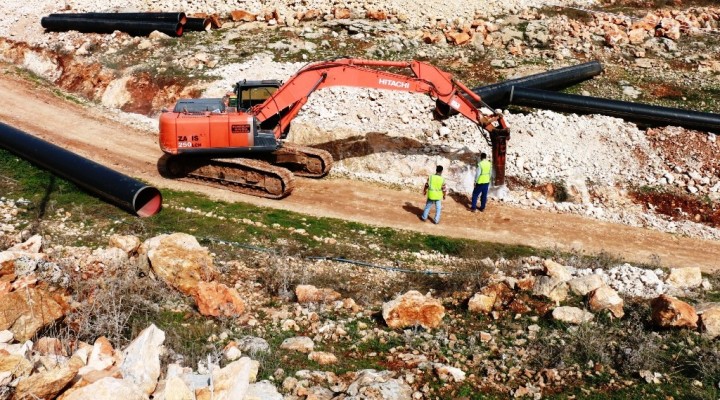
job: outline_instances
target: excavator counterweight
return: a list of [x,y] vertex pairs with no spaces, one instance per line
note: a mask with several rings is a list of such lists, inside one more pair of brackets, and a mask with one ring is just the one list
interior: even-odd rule
[[[332,158],[328,151],[284,143],[291,123],[314,91],[331,86],[349,86],[419,93],[425,93],[437,101],[436,118],[446,118],[452,113],[457,112],[474,122],[492,145],[496,185],[504,183],[505,144],[510,135],[502,115],[478,109],[472,102],[482,104],[480,97],[447,73],[429,64],[417,61],[411,62],[367,60],[345,58],[308,64],[284,83],[278,80],[244,80],[237,83],[233,91],[223,98],[209,99],[180,99],[172,112],[164,112],[160,118],[160,147],[166,155],[160,164],[165,175],[181,179],[187,179],[263,197],[280,198],[290,194],[294,185],[291,174],[318,178],[327,174],[332,166]],[[388,70],[399,69],[410,70],[410,74],[399,74]]]

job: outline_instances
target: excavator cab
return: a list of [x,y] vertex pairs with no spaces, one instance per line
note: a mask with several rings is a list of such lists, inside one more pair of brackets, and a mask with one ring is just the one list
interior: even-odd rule
[[240,111],[246,111],[256,105],[261,104],[274,94],[277,89],[282,85],[282,81],[278,80],[243,80],[236,83],[235,87],[236,101],[235,105],[232,103],[233,99],[231,99],[230,107],[236,107]]

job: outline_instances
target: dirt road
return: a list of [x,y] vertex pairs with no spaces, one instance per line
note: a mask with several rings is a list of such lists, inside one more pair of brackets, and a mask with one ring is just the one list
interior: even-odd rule
[[649,262],[652,256],[658,256],[662,265],[673,267],[698,266],[708,271],[720,268],[720,242],[686,238],[664,233],[565,214],[521,209],[493,202],[485,213],[470,214],[462,203],[451,200],[444,202],[443,220],[440,225],[420,221],[417,216],[424,204],[421,194],[384,188],[368,183],[339,179],[308,180],[300,179],[292,195],[280,201],[261,199],[197,185],[167,180],[158,175],[156,164],[161,155],[155,133],[136,130],[106,118],[99,111],[65,101],[0,69],[0,120],[121,172],[147,181],[161,189],[170,188],[204,193],[217,200],[244,202],[319,216],[331,217],[371,224],[454,237],[567,250],[572,249],[591,254],[604,251],[632,262]]

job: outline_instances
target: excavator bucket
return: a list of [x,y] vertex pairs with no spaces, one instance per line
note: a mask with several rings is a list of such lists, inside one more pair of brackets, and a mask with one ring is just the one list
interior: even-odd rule
[[494,176],[493,186],[503,186],[505,183],[505,166],[507,142],[510,136],[510,130],[508,129],[496,128],[491,131],[490,135],[492,151],[492,157]]

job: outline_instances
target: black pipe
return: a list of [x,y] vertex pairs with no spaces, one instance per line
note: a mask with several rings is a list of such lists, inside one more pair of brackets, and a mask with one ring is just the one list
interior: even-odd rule
[[518,78],[507,80],[493,84],[472,89],[474,93],[480,96],[483,102],[489,105],[493,108],[505,108],[509,103],[509,95],[512,87],[518,87],[551,90],[560,90],[589,79],[599,74],[603,71],[603,66],[598,60],[585,63]]
[[106,19],[94,19],[59,17],[43,17],[40,24],[46,29],[52,31],[63,31],[74,30],[86,33],[111,33],[117,30],[136,36],[145,36],[154,31],[159,31],[171,36],[181,36],[183,31],[183,26],[177,22],[155,21],[112,20]]
[[90,12],[86,13],[54,13],[49,15],[49,17],[74,18],[87,19],[121,20],[140,21],[157,21],[174,22],[184,24],[187,22],[187,18],[184,12],[177,12],[173,13],[169,12],[146,12],[124,13],[105,13]]
[[209,29],[211,23],[210,19],[204,18],[187,18],[187,21],[184,26],[184,31],[205,31]]
[[110,202],[135,213],[141,217],[149,217],[160,211],[162,204],[162,197],[160,192],[155,188],[87,159],[0,122],[0,146],[21,157],[68,180]]
[[513,105],[524,106],[552,110],[560,112],[568,112],[580,114],[598,114],[621,118],[627,121],[636,123],[643,126],[676,126],[708,132],[720,132],[720,114],[709,113],[659,106],[585,96],[566,94],[542,90],[514,87],[511,94],[510,101]]

